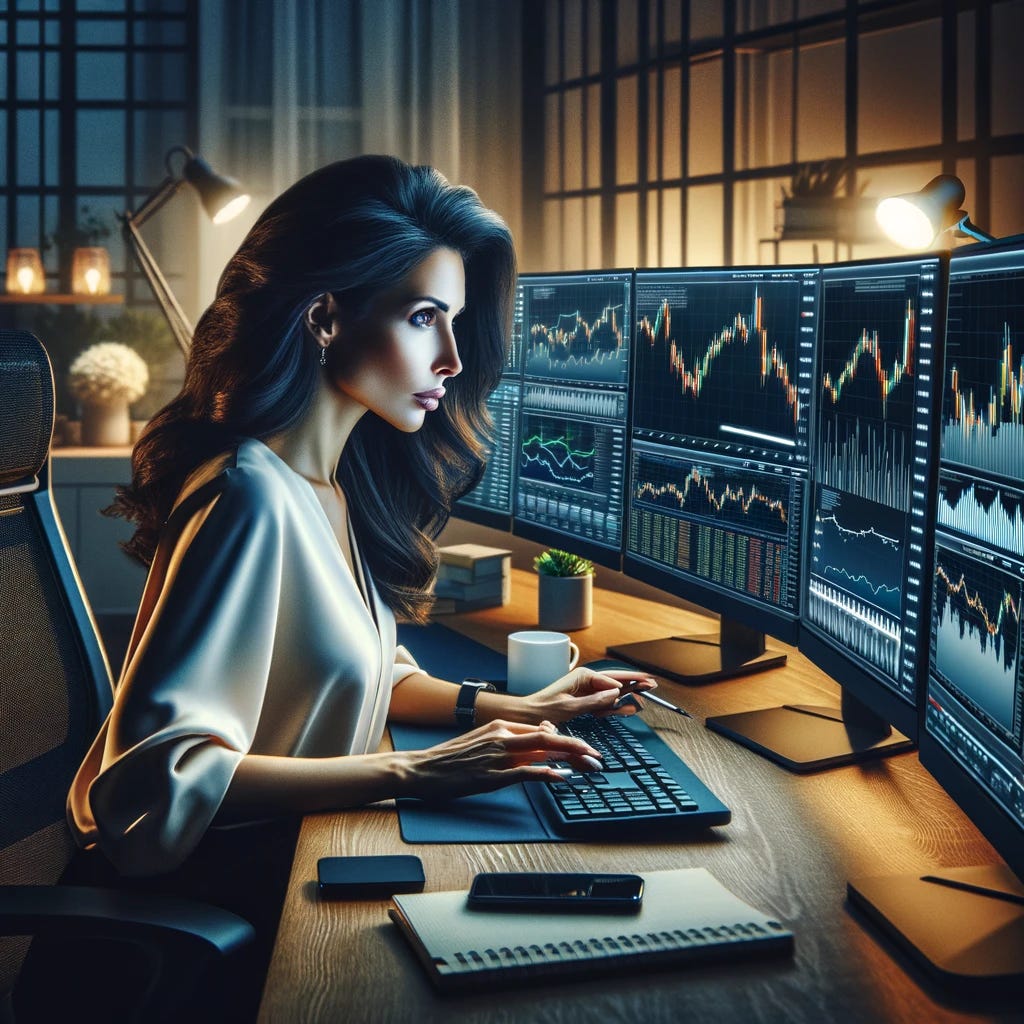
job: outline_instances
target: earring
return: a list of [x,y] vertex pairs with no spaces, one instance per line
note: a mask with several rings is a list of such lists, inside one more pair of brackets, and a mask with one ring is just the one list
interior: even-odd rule
[[327,359],[326,358],[326,346],[321,346],[320,357],[319,361],[321,367],[325,367]]

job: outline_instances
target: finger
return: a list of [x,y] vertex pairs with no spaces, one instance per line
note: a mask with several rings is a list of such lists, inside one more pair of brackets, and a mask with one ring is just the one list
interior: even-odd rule
[[621,670],[615,670],[603,673],[618,680],[624,691],[636,692],[656,689],[659,685],[654,678],[648,675],[639,675]]
[[512,735],[504,740],[503,745],[508,752],[515,753],[530,751],[542,752],[547,757],[552,753],[567,756],[585,754],[600,758],[598,751],[581,739],[565,736],[557,732],[540,731],[535,729],[533,735],[524,734]]

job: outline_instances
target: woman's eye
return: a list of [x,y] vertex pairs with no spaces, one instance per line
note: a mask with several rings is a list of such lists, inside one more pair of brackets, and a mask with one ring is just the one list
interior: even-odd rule
[[431,308],[415,311],[410,318],[410,323],[418,327],[430,327],[435,324],[437,317],[437,311]]

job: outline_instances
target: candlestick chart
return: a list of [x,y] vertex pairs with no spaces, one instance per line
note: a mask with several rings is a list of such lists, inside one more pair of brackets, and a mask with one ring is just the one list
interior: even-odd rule
[[797,281],[664,282],[638,279],[637,291],[635,427],[718,441],[746,439],[749,443],[791,448],[796,446],[807,410],[801,391],[799,348],[801,316],[801,284]]
[[524,343],[523,372],[530,377],[612,384],[626,382],[629,358],[629,318],[628,295],[624,294],[624,286],[603,283],[575,282],[570,285],[558,287],[534,286],[529,289],[524,316]]
[[887,286],[874,292],[857,287],[861,282],[831,281],[825,284],[819,361],[817,470],[820,483],[907,511],[910,506],[912,470],[917,344],[916,279],[887,279]]
[[934,579],[933,620],[933,646],[934,668],[943,680],[985,713],[1005,733],[1012,734],[1014,726],[1015,689],[1020,669],[1020,627],[1022,584],[1020,579],[996,566],[939,544],[936,551]]

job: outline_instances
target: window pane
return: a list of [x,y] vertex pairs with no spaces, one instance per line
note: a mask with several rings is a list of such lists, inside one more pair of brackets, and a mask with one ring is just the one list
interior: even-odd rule
[[691,66],[690,79],[688,172],[690,176],[722,172],[722,61],[714,60]]
[[583,185],[582,153],[584,144],[582,128],[583,121],[582,106],[582,89],[571,89],[564,92],[564,115],[562,140],[565,156],[565,170],[564,189],[569,190],[579,190]]
[[[173,146],[184,144],[186,139],[185,116],[183,111],[144,111],[134,114],[134,182],[147,187],[155,187],[166,175],[165,156]],[[182,157],[176,154],[173,159],[175,171],[182,167]]]
[[790,162],[791,156],[792,124],[792,53],[787,50],[767,55],[737,55],[736,70],[737,81],[736,102],[735,162],[738,169]]
[[26,19],[21,19],[16,24],[15,38],[18,45],[38,45],[40,37],[40,26],[38,21]]
[[637,77],[618,78],[616,85],[617,114],[616,119],[617,152],[616,167],[616,183],[622,185],[636,182],[638,173],[637,141]]
[[6,101],[7,97],[7,53],[0,53],[0,101]]
[[38,156],[40,123],[39,112],[33,110],[17,112],[16,128],[17,132],[16,145],[16,182],[21,185],[34,186],[38,181],[40,170]]
[[[774,247],[768,241],[777,238],[778,207],[783,188],[790,185],[788,177],[739,182],[734,187],[734,200],[733,261],[735,265],[751,264],[755,265],[773,262]],[[789,259],[788,250],[785,255],[780,255],[780,259]]]
[[77,63],[76,78],[78,99],[87,101],[96,100],[114,100],[123,102],[126,92],[125,65],[125,55],[121,53],[80,52],[77,55]]
[[634,192],[616,195],[615,247],[613,263],[615,267],[632,267],[637,265],[638,259],[638,195]]
[[[76,115],[77,133],[77,181],[83,185],[111,185],[125,180],[125,118],[122,111],[89,111],[79,110]],[[104,140],[102,147],[95,144],[98,138]]]
[[723,4],[718,2],[701,2],[690,4],[690,39],[695,42],[706,39],[720,37],[723,33]]
[[1020,100],[1021,82],[1020,44],[1024,37],[1024,2],[1014,0],[1014,2],[994,4],[992,10],[992,131],[994,135],[1008,134],[1024,130],[1024,111]]
[[188,80],[188,71],[184,53],[168,53],[148,52],[135,55],[134,65],[134,84],[137,97],[143,100],[158,100],[164,102],[184,102],[186,95],[186,84]]
[[584,234],[584,215],[583,200],[579,198],[567,199],[563,205],[563,233],[564,237],[563,254],[563,263],[567,269],[582,269],[585,263]]
[[975,44],[976,22],[974,12],[968,11],[959,13],[957,20],[957,138],[962,139],[972,138],[975,133]]
[[939,143],[941,139],[941,24],[938,18],[907,27],[879,33],[862,33],[859,42],[858,148],[860,152],[900,149]]
[[77,0],[77,9],[81,12],[87,12],[91,13],[98,12],[116,12],[125,10],[125,0]]
[[37,100],[40,96],[39,82],[40,64],[40,53],[28,51],[16,52],[17,97],[21,100]]
[[767,27],[792,20],[796,15],[796,0],[737,0],[737,9],[736,23],[738,31],[747,31]]
[[845,60],[844,43],[838,42],[800,51],[798,85],[797,160],[804,161],[841,156],[845,153]]
[[631,64],[638,60],[638,25],[636,1],[622,3],[617,3],[617,57],[619,66]]
[[682,176],[682,151],[681,146],[683,118],[682,113],[682,72],[677,66],[666,70],[664,77],[663,92],[664,101],[662,125],[662,163],[663,177],[667,179],[675,179]]
[[59,183],[59,116],[57,110],[44,110],[43,115],[43,122],[45,145],[43,175],[43,184],[56,187]]
[[[0,108],[0,186],[6,186],[8,169],[7,164],[7,110]],[[0,231],[0,253],[4,244],[4,235]],[[0,198],[0,209],[5,209],[6,205],[5,198]]]
[[577,78],[583,74],[582,6],[580,0],[564,0],[565,12],[565,59],[564,76],[566,80]]
[[588,86],[586,92],[586,127],[585,136],[586,158],[586,187],[599,187],[601,183],[601,143],[600,120],[600,89],[598,85]]
[[186,33],[186,26],[184,20],[161,18],[163,19],[143,19],[135,21],[134,30],[134,37],[137,44],[148,45],[185,46],[187,42]]
[[724,256],[723,229],[723,189],[721,185],[709,185],[689,188],[687,195],[687,225],[686,266],[718,266],[722,264]]
[[76,30],[77,40],[80,45],[124,45],[126,41],[126,22],[122,20],[82,20],[77,23]]
[[1024,156],[1016,155],[993,158],[991,173],[992,202],[990,224],[979,226],[1000,237],[1016,234],[1024,232],[1024,192],[1021,188],[1021,183],[1024,179]]
[[548,95],[545,99],[545,144],[544,149],[545,191],[550,193],[561,189],[562,139],[559,100],[557,95]]
[[662,192],[662,217],[660,266],[665,267],[680,267],[683,263],[682,214],[682,189],[667,189]]
[[585,203],[586,219],[585,225],[586,235],[586,268],[599,268],[603,265],[602,250],[602,232],[601,199],[597,196],[586,197]]
[[16,217],[14,241],[17,246],[28,247],[41,247],[42,241],[40,219],[40,201],[38,196],[19,196],[16,201]]
[[545,7],[546,29],[544,34],[545,56],[545,83],[549,85],[556,84],[559,80],[559,71],[560,5],[556,3],[547,3]]
[[43,55],[44,67],[44,99],[51,102],[56,101],[60,98],[60,58],[57,52],[48,52]]
[[561,238],[562,231],[561,222],[561,214],[562,202],[558,200],[549,200],[544,203],[544,212],[543,217],[544,231],[543,270],[547,271],[563,269],[561,254],[562,249]]

